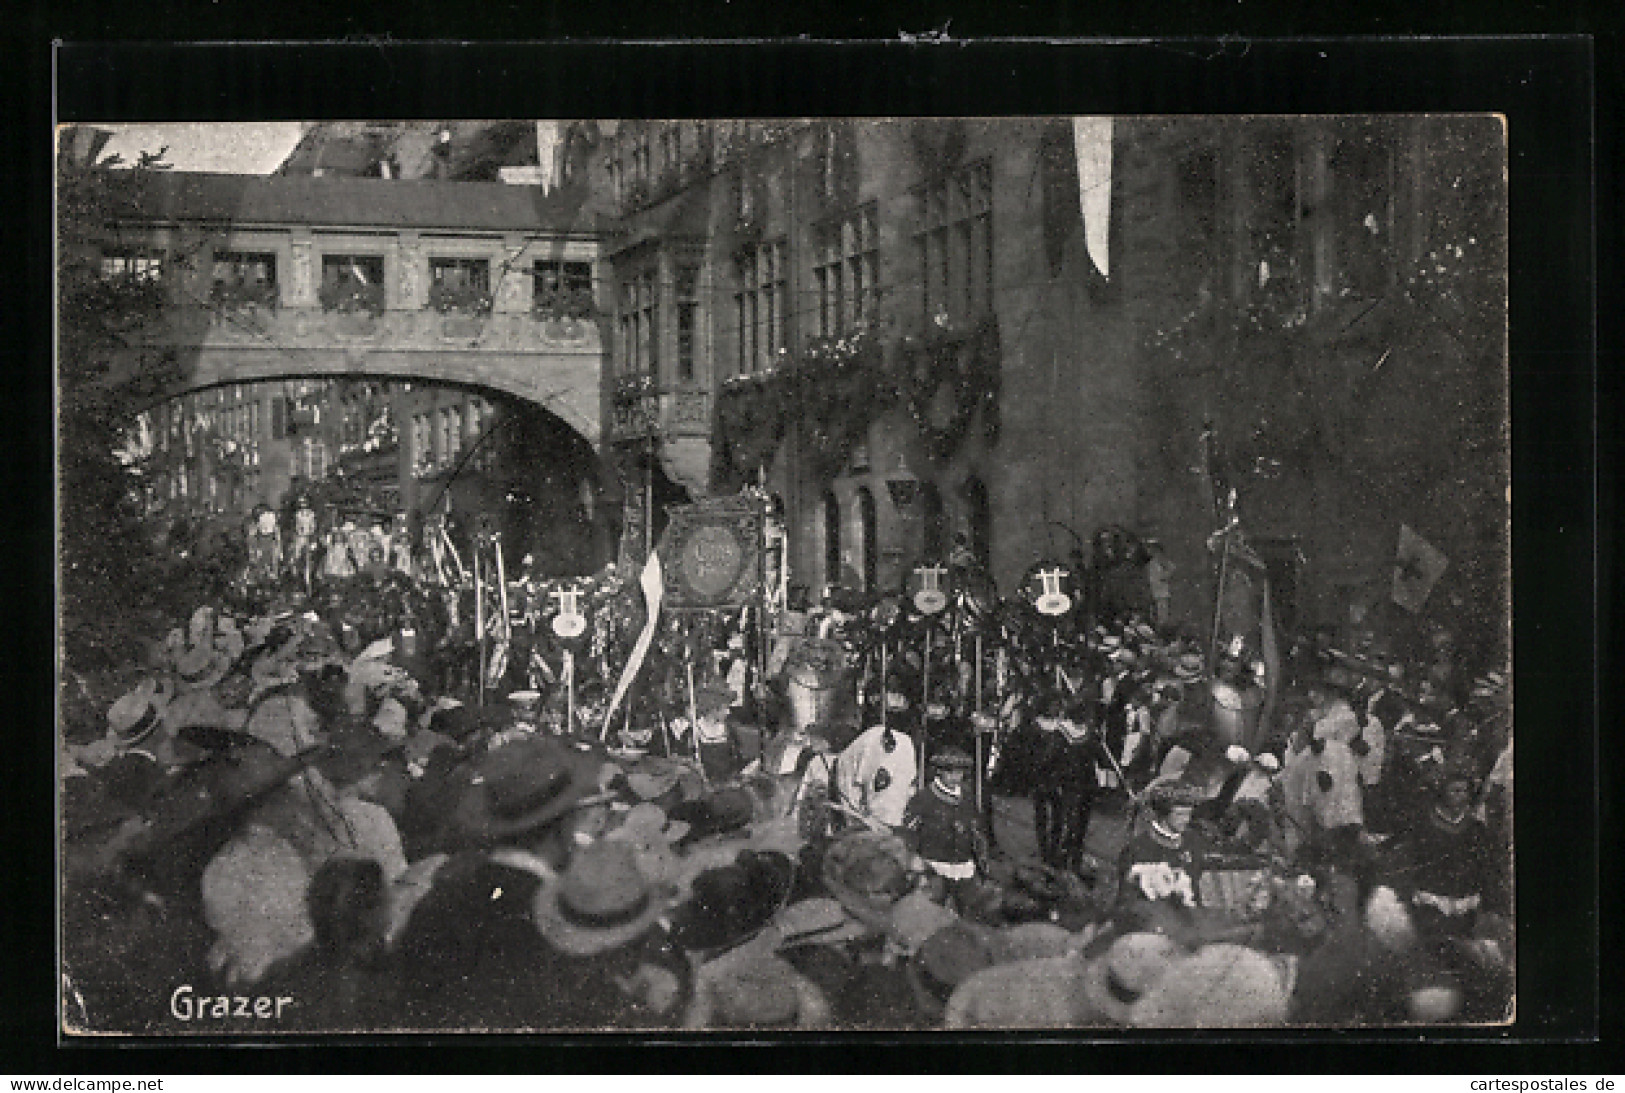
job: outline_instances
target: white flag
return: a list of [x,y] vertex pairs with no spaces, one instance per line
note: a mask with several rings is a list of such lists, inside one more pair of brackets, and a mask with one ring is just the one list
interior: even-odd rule
[[1391,600],[1413,614],[1421,610],[1436,583],[1450,564],[1446,555],[1403,523],[1399,532]]
[[657,551],[650,551],[640,579],[646,602],[646,623],[635,644],[605,712],[601,736],[606,735],[613,715],[640,669],[651,643],[657,625],[660,607],[663,599],[663,574]]
[[1088,253],[1103,277],[1109,277],[1109,258],[1108,251],[1111,186],[1113,124],[1111,117],[1074,117],[1072,120],[1081,209]]

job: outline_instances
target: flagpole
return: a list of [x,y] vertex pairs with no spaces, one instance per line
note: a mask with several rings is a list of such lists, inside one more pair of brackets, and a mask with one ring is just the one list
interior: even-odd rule
[[974,638],[975,671],[974,675],[975,683],[974,708],[972,721],[976,768],[976,777],[975,790],[978,813],[983,809],[983,768],[982,764],[983,746],[982,731],[976,722],[982,712],[983,690],[982,636],[979,632]]
[[931,666],[931,641],[932,631],[927,621],[924,651],[924,658],[922,676],[922,702],[920,722],[921,728],[918,751],[919,783],[923,788],[926,783],[926,764],[927,740],[929,733],[929,693]]
[[479,705],[483,708],[485,704],[485,661],[486,639],[484,620],[483,592],[481,582],[481,571],[477,539],[471,557],[475,597],[475,621],[477,640],[477,692]]
[[573,651],[566,648],[564,655],[564,667],[566,678],[567,712],[566,727],[566,734],[573,737],[576,730],[574,718],[575,708],[575,668]]
[[693,664],[692,659],[687,659],[685,663],[692,744],[696,762],[699,767],[702,783],[709,784],[704,767],[700,748],[698,716]]

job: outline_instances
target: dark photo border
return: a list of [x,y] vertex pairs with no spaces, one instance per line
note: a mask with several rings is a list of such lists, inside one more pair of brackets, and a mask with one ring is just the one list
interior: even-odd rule
[[380,1039],[252,1052],[118,1040],[118,1053],[91,1046],[56,1047],[52,811],[52,629],[49,116],[29,115],[29,278],[15,296],[32,319],[23,364],[8,376],[8,405],[22,407],[12,472],[24,507],[6,533],[8,597],[29,639],[12,638],[14,786],[21,790],[6,843],[14,926],[2,953],[9,1069],[19,1073],[214,1072],[247,1069],[396,1072],[558,1069],[654,1073],[693,1068],[739,1072],[1041,1070],[1203,1072],[1544,1070],[1561,1073],[1586,1064],[1601,1022],[1599,934],[1610,927],[1599,898],[1599,799],[1607,763],[1599,733],[1599,609],[1609,601],[1597,583],[1597,414],[1613,412],[1599,397],[1595,321],[1596,253],[1593,44],[1583,36],[1558,38],[1299,40],[1188,39],[1114,43],[958,42],[535,45],[354,43],[290,46],[65,43],[53,51],[56,119],[64,121],[546,117],[1494,112],[1506,116],[1509,134],[1515,678],[1519,766],[1517,818],[1520,965],[1516,1024],[1505,1030],[1428,1030],[1423,1034],[1276,1031],[1269,1037],[1180,1037],[1192,1051],[1148,1051],[1146,1040],[1099,1048],[1041,1037],[831,1036],[761,1047],[710,1040],[599,1038],[545,1041]]

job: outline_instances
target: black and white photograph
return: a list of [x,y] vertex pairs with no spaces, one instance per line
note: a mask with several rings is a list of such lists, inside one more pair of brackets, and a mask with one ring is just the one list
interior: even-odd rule
[[67,123],[55,132],[60,1030],[65,1039],[436,1033],[1068,1031],[1098,1035],[1216,1029],[1504,1029],[1516,1021],[1507,125],[1496,113],[1424,113]]

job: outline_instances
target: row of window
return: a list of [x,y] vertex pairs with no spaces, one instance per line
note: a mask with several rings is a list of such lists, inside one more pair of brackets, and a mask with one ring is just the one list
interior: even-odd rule
[[[251,303],[275,308],[279,300],[277,255],[270,252],[216,252],[211,273],[211,295],[216,303]],[[380,311],[384,308],[384,258],[380,255],[324,255],[318,298],[328,310],[346,310],[359,307]],[[533,305],[536,311],[559,317],[579,318],[589,316],[594,308],[592,267],[590,261],[536,260],[531,267]],[[459,309],[475,309],[489,303],[491,291],[491,260],[482,258],[430,258],[429,265],[431,302],[448,304]],[[109,248],[101,258],[101,274],[107,278],[161,279],[163,252],[146,248]]]
[[[822,506],[823,556],[823,584],[829,588],[847,587],[868,593],[878,590],[878,537],[875,494],[866,486],[855,490],[849,514],[844,514],[836,494],[831,490],[824,493]],[[940,492],[933,482],[922,482],[918,503],[922,532],[919,562],[941,563],[948,559],[951,545],[951,522]],[[968,550],[983,567],[990,563],[992,523],[988,493],[980,478],[971,477],[962,488]],[[845,548],[850,544],[850,560]]]
[[[413,416],[411,428],[411,457],[414,468],[422,474],[449,466],[460,459],[469,446],[479,441],[492,422],[496,408],[483,399],[475,397],[462,404],[419,412]],[[495,447],[487,442],[472,456],[471,465],[478,470],[489,471],[494,467]]]
[[[1227,168],[1222,150],[1212,146],[1190,149],[1175,163],[1174,196],[1181,222],[1181,237],[1189,256],[1186,275],[1212,292],[1230,294],[1264,307],[1302,308],[1311,290],[1319,297],[1369,299],[1386,292],[1397,273],[1393,197],[1399,180],[1393,142],[1382,134],[1354,132],[1321,141],[1289,128],[1254,133],[1240,146],[1240,163]],[[1220,256],[1229,256],[1228,269],[1216,267]]]
[[[786,241],[784,237],[745,244],[734,251],[731,270],[734,287],[732,323],[717,325],[718,342],[734,346],[733,372],[742,376],[768,369],[789,346],[793,327],[816,337],[836,337],[874,322],[882,289],[879,280],[879,220],[877,203],[871,202],[812,226],[810,234],[812,280],[805,305],[790,298]],[[990,312],[993,298],[992,165],[979,159],[915,192],[920,214],[914,239],[914,281],[918,285],[921,323],[936,321],[959,327],[970,326]],[[652,267],[630,272],[619,284],[616,365],[621,373],[655,375],[659,370],[662,340],[661,285]],[[696,346],[704,320],[696,267],[678,265],[673,288],[678,310],[673,333],[678,355],[675,371],[679,383],[694,380]]]

